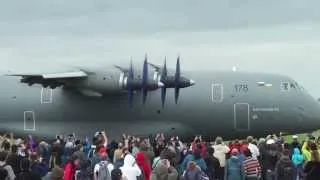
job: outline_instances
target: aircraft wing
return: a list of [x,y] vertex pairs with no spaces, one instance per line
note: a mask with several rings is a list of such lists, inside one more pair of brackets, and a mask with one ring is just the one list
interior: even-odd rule
[[64,85],[69,81],[73,79],[79,79],[87,77],[89,75],[85,72],[80,70],[81,71],[58,72],[60,73],[20,73],[6,74],[6,76],[16,76],[21,77],[21,81],[22,83],[26,83],[30,85],[36,84],[40,84],[44,86],[44,87],[48,87],[48,86],[53,88]]
[[42,77],[44,79],[53,79],[76,78],[87,77],[87,73],[86,73],[82,71],[75,71],[73,72],[52,73],[36,74],[29,73],[17,74],[7,74],[7,76],[12,76],[29,77]]

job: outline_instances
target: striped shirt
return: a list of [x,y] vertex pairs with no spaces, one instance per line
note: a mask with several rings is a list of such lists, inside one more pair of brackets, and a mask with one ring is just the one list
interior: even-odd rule
[[250,157],[246,159],[243,163],[245,173],[246,177],[260,177],[261,175],[261,167],[258,160],[252,159],[254,158]]

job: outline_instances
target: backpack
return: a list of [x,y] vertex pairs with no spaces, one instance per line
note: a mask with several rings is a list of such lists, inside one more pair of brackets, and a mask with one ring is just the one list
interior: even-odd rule
[[37,162],[31,165],[31,169],[32,171],[37,173],[42,177],[44,177],[49,171],[49,167],[43,163]]
[[84,170],[77,171],[76,174],[76,180],[91,180],[90,176],[88,171],[84,169]]
[[1,174],[5,173],[5,171],[8,177],[9,173],[8,175],[9,171],[8,173],[7,169],[4,168],[8,165],[7,164],[3,164],[5,165],[0,166],[0,170]]
[[99,169],[97,176],[97,180],[111,180],[111,176],[108,168],[109,162],[103,161],[99,163],[100,168]]
[[295,173],[294,172],[294,167],[292,162],[290,161],[281,161],[279,167],[279,176],[281,180],[292,180]]
[[[201,180],[208,180],[210,179],[206,173],[201,170],[200,169],[197,173],[196,171],[196,177],[194,178]],[[190,172],[189,170],[185,170],[183,174],[181,179],[184,180],[189,180],[189,172]]]

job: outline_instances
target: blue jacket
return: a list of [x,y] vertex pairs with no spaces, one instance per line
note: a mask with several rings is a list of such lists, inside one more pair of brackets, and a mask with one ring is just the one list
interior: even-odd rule
[[302,164],[304,161],[304,157],[301,153],[299,149],[300,148],[294,148],[294,152],[292,156],[292,160],[295,166]]
[[231,156],[231,158],[227,160],[226,166],[225,169],[225,180],[245,180],[244,169],[244,168],[240,160],[237,156]]

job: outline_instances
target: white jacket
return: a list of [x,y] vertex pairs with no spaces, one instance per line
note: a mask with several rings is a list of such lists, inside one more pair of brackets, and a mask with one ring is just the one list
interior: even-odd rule
[[260,153],[259,149],[255,144],[249,143],[248,148],[252,154],[252,158],[256,160],[257,160],[258,156],[260,156]]
[[135,158],[131,155],[129,154],[125,156],[124,160],[124,164],[120,169],[122,172],[124,177],[128,180],[137,180],[137,177],[141,175],[141,171],[139,167],[136,163]]
[[213,146],[214,150],[215,150],[213,155],[218,159],[220,163],[220,167],[225,167],[226,163],[226,154],[229,153],[230,149],[229,147],[223,144],[218,144],[220,145],[215,145]]

